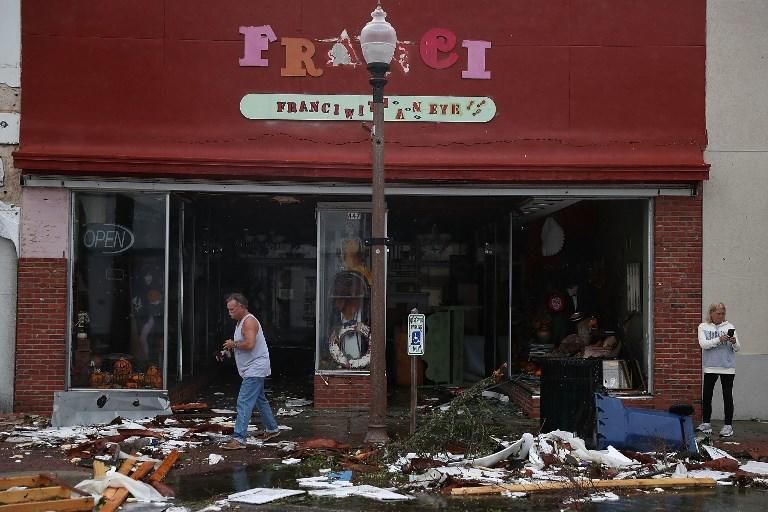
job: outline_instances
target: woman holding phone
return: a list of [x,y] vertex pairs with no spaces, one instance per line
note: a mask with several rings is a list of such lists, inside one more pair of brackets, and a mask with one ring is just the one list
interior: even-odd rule
[[711,433],[712,396],[716,382],[720,377],[724,406],[724,425],[720,432],[720,437],[730,437],[734,435],[732,424],[734,409],[732,392],[735,375],[735,353],[741,349],[735,327],[730,322],[726,321],[726,306],[722,303],[710,305],[704,322],[698,326],[698,339],[702,352],[703,378],[703,389],[702,402],[703,422],[696,429],[702,432]]

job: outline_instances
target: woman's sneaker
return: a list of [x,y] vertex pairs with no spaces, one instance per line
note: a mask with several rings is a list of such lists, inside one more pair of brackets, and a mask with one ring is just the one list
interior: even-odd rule
[[731,437],[734,435],[734,431],[732,425],[724,425],[721,430],[719,434],[720,437]]
[[697,426],[696,430],[703,433],[710,434],[712,433],[712,430],[711,423],[705,422]]

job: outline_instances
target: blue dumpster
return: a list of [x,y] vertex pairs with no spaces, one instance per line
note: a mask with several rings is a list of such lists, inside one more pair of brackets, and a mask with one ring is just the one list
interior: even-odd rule
[[625,407],[620,399],[595,392],[597,449],[604,449],[610,445],[618,449],[628,449],[636,451],[648,451],[659,452],[680,451],[698,454],[698,450],[691,416],[655,410]]

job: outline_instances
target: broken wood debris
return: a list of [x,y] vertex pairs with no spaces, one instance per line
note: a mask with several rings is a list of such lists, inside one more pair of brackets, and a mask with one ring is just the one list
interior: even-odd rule
[[192,412],[207,411],[211,409],[207,403],[199,402],[190,403],[180,404],[171,405],[171,409],[174,414],[178,413],[187,412]]
[[655,488],[684,487],[715,487],[716,481],[711,478],[661,478],[658,479],[597,480],[587,479],[576,479],[571,481],[507,484],[502,484],[487,486],[459,487],[451,489],[451,495],[472,495],[499,494],[509,492],[516,492],[533,493],[567,489],[583,489],[587,490],[613,488],[644,488],[648,487]]
[[[141,481],[150,474],[148,484],[154,487],[157,485],[166,492],[173,494],[172,490],[167,486],[160,483],[164,478],[178,459],[180,454],[177,450],[173,450],[155,470],[154,463],[147,461],[139,464],[137,468],[130,472],[136,462],[135,457],[131,457],[125,460],[118,470],[118,473],[129,475],[131,479]],[[108,487],[102,494],[103,500],[103,504],[100,509],[100,512],[115,512],[129,496],[129,492],[126,488]],[[161,494],[166,495],[164,492],[158,489]]]
[[0,478],[0,511],[30,512],[41,511],[91,511],[95,504],[94,499],[90,496],[71,498],[72,492],[81,493],[63,484],[51,475],[40,474],[32,476],[12,477]]

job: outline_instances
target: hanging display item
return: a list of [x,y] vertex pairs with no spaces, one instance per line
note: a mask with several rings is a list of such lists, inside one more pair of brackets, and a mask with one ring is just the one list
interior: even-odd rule
[[[369,326],[361,323],[355,323],[354,325],[342,328],[337,332],[332,333],[329,341],[331,357],[343,368],[350,369],[363,369],[368,367],[370,363],[370,350],[371,342]],[[352,344],[358,347],[356,351],[359,354],[359,348],[363,342],[368,348],[364,355],[356,358],[350,358],[343,348]]]
[[564,230],[553,217],[547,217],[543,224],[541,233],[542,249],[542,256],[553,256],[559,253],[564,246],[565,238]]
[[331,323],[331,331],[328,339],[330,355],[335,362],[343,369],[366,369],[370,363],[370,355],[371,335],[367,316],[366,299],[369,295],[367,282],[364,275],[358,272],[348,270],[340,272],[335,276],[331,295],[334,304],[333,319]]

